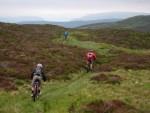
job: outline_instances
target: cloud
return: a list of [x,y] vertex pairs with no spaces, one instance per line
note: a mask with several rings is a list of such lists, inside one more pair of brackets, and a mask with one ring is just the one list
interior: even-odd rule
[[0,0],[0,16],[36,16],[45,18],[50,19],[57,19],[61,18],[66,19],[71,19],[76,17],[80,17],[90,13],[105,12],[121,11],[142,12],[150,12],[150,1],[146,0]]

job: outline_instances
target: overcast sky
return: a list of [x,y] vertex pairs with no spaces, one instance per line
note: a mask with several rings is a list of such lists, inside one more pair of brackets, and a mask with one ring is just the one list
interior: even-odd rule
[[82,16],[84,16],[88,14],[95,13],[119,11],[120,12],[124,11],[133,12],[143,12],[150,13],[150,0],[0,0],[0,17],[3,17],[7,16],[11,17],[18,16],[30,16],[41,17],[45,19],[56,20],[68,20],[81,17]]

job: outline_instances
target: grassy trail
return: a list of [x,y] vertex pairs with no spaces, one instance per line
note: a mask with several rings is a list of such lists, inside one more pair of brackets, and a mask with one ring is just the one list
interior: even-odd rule
[[108,55],[106,56],[110,55],[110,51],[113,50],[113,51],[117,51],[135,54],[141,54],[148,55],[150,54],[150,50],[148,49],[132,49],[120,47],[110,44],[104,43],[99,43],[91,41],[80,41],[76,39],[77,38],[71,35],[68,39],[69,40],[58,39],[54,39],[53,42],[58,43],[62,43],[66,45],[72,46],[76,46],[87,49],[92,49],[99,53],[99,54],[104,55]]

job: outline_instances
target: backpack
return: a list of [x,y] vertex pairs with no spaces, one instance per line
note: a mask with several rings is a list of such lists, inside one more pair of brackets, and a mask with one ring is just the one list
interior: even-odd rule
[[93,57],[93,53],[88,53],[87,56],[88,59],[92,59]]
[[64,32],[64,36],[68,36],[68,32]]
[[36,67],[35,72],[34,74],[40,76],[42,75],[42,69],[40,67]]

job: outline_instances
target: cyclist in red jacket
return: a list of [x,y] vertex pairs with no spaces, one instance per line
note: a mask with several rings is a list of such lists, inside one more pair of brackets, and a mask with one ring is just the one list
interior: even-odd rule
[[92,71],[93,69],[93,64],[96,59],[96,54],[93,50],[89,50],[86,54],[86,60],[88,67],[88,71]]

